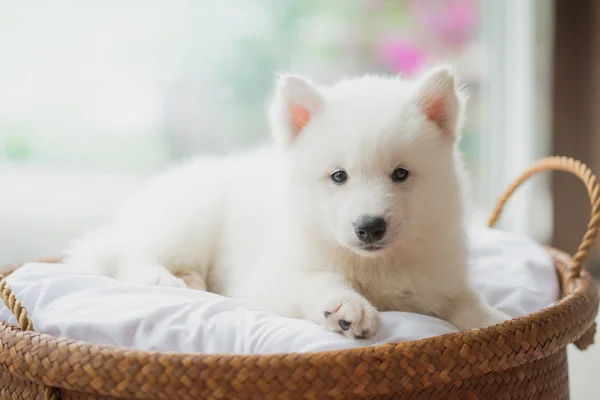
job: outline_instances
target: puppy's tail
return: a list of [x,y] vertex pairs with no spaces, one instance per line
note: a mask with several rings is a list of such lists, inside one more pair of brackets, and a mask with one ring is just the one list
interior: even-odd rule
[[71,243],[63,253],[63,263],[75,266],[83,270],[96,274],[113,277],[115,276],[118,258],[121,253],[120,243],[123,243],[117,238],[116,230],[108,227],[92,231],[76,240]]

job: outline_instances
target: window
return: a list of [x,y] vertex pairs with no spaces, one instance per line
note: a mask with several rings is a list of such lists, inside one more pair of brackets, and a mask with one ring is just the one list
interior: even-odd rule
[[[545,96],[548,70],[538,73],[539,60],[549,53],[549,44],[543,43],[541,55],[534,51],[538,31],[547,28],[549,2],[534,3],[517,0],[502,2],[470,0],[420,1],[345,0],[319,1],[238,0],[106,1],[98,2],[69,0],[14,2],[0,0],[0,141],[0,174],[5,194],[0,202],[0,262],[10,262],[57,254],[71,237],[103,220],[140,178],[182,157],[251,146],[267,137],[264,107],[276,71],[291,70],[327,84],[343,76],[368,72],[413,74],[439,60],[452,60],[471,93],[466,126],[461,144],[475,184],[473,195],[481,215],[486,214],[505,183],[533,159],[537,143],[546,137],[536,113],[537,99]],[[513,206],[507,222],[526,231],[533,223],[527,218],[520,225],[513,223],[529,213],[524,197]]]

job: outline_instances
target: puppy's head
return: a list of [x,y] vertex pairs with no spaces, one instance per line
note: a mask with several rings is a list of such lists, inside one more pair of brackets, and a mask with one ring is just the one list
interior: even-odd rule
[[288,165],[285,175],[291,189],[292,207],[304,229],[316,237],[339,245],[363,256],[378,256],[398,247],[409,247],[433,239],[432,234],[460,217],[460,189],[458,179],[456,150],[465,96],[456,88],[453,72],[448,68],[439,66],[414,81],[368,76],[342,81],[330,87],[322,87],[299,76],[283,75],[279,77],[270,111],[271,130],[278,143],[286,149]]

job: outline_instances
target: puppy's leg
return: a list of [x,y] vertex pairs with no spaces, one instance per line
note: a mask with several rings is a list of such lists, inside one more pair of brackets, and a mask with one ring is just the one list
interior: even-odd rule
[[174,276],[183,280],[186,286],[192,289],[203,291],[207,291],[207,284],[204,278],[199,272],[191,270],[183,270],[177,272]]
[[156,286],[177,287],[183,288],[188,287],[183,279],[177,277],[166,268],[159,264],[149,262],[143,263],[138,262],[132,263],[126,262],[123,267],[118,269],[115,277],[116,279],[131,283]]
[[334,273],[311,271],[304,271],[285,276],[270,277],[267,282],[261,281],[262,290],[248,294],[262,307],[286,316],[303,318],[319,324],[328,330],[340,333],[351,338],[368,338],[376,335],[380,327],[380,316],[377,310],[365,298],[348,286],[342,276]]
[[475,328],[480,328],[500,323],[512,319],[508,315],[494,309],[488,305],[474,292],[470,289],[465,289],[463,293],[454,298],[451,302],[451,306],[445,319],[456,327],[461,330],[467,330]]

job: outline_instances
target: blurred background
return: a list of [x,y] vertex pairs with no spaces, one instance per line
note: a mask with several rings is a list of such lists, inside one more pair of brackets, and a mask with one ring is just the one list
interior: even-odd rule
[[[345,76],[370,72],[412,76],[440,60],[454,63],[462,82],[471,94],[462,146],[474,182],[469,219],[481,225],[505,185],[539,156],[552,153],[550,130],[554,9],[552,1],[410,0],[221,0],[125,1],[37,0],[19,1],[0,0],[0,222],[0,263],[17,262],[57,254],[73,236],[105,219],[139,179],[184,157],[253,146],[267,138],[265,103],[277,71],[289,70],[328,84]],[[553,218],[548,176],[542,178],[515,199],[502,223],[504,228],[528,233],[545,242],[552,240]]]
[[[579,158],[600,173],[600,100],[600,2],[555,0],[186,0],[20,1],[0,0],[0,263],[13,263],[58,254],[70,239],[104,220],[140,179],[186,156],[249,147],[267,138],[264,104],[277,71],[286,70],[308,75],[323,84],[357,73],[399,73],[410,77],[439,60],[451,60],[471,94],[462,146],[473,182],[469,218],[473,224],[482,224],[506,185],[537,158],[555,153]],[[521,190],[502,219],[502,228],[528,234],[540,241],[573,252],[586,226],[589,210],[584,189],[578,181],[564,176],[541,176]],[[589,268],[598,270],[599,250]]]

